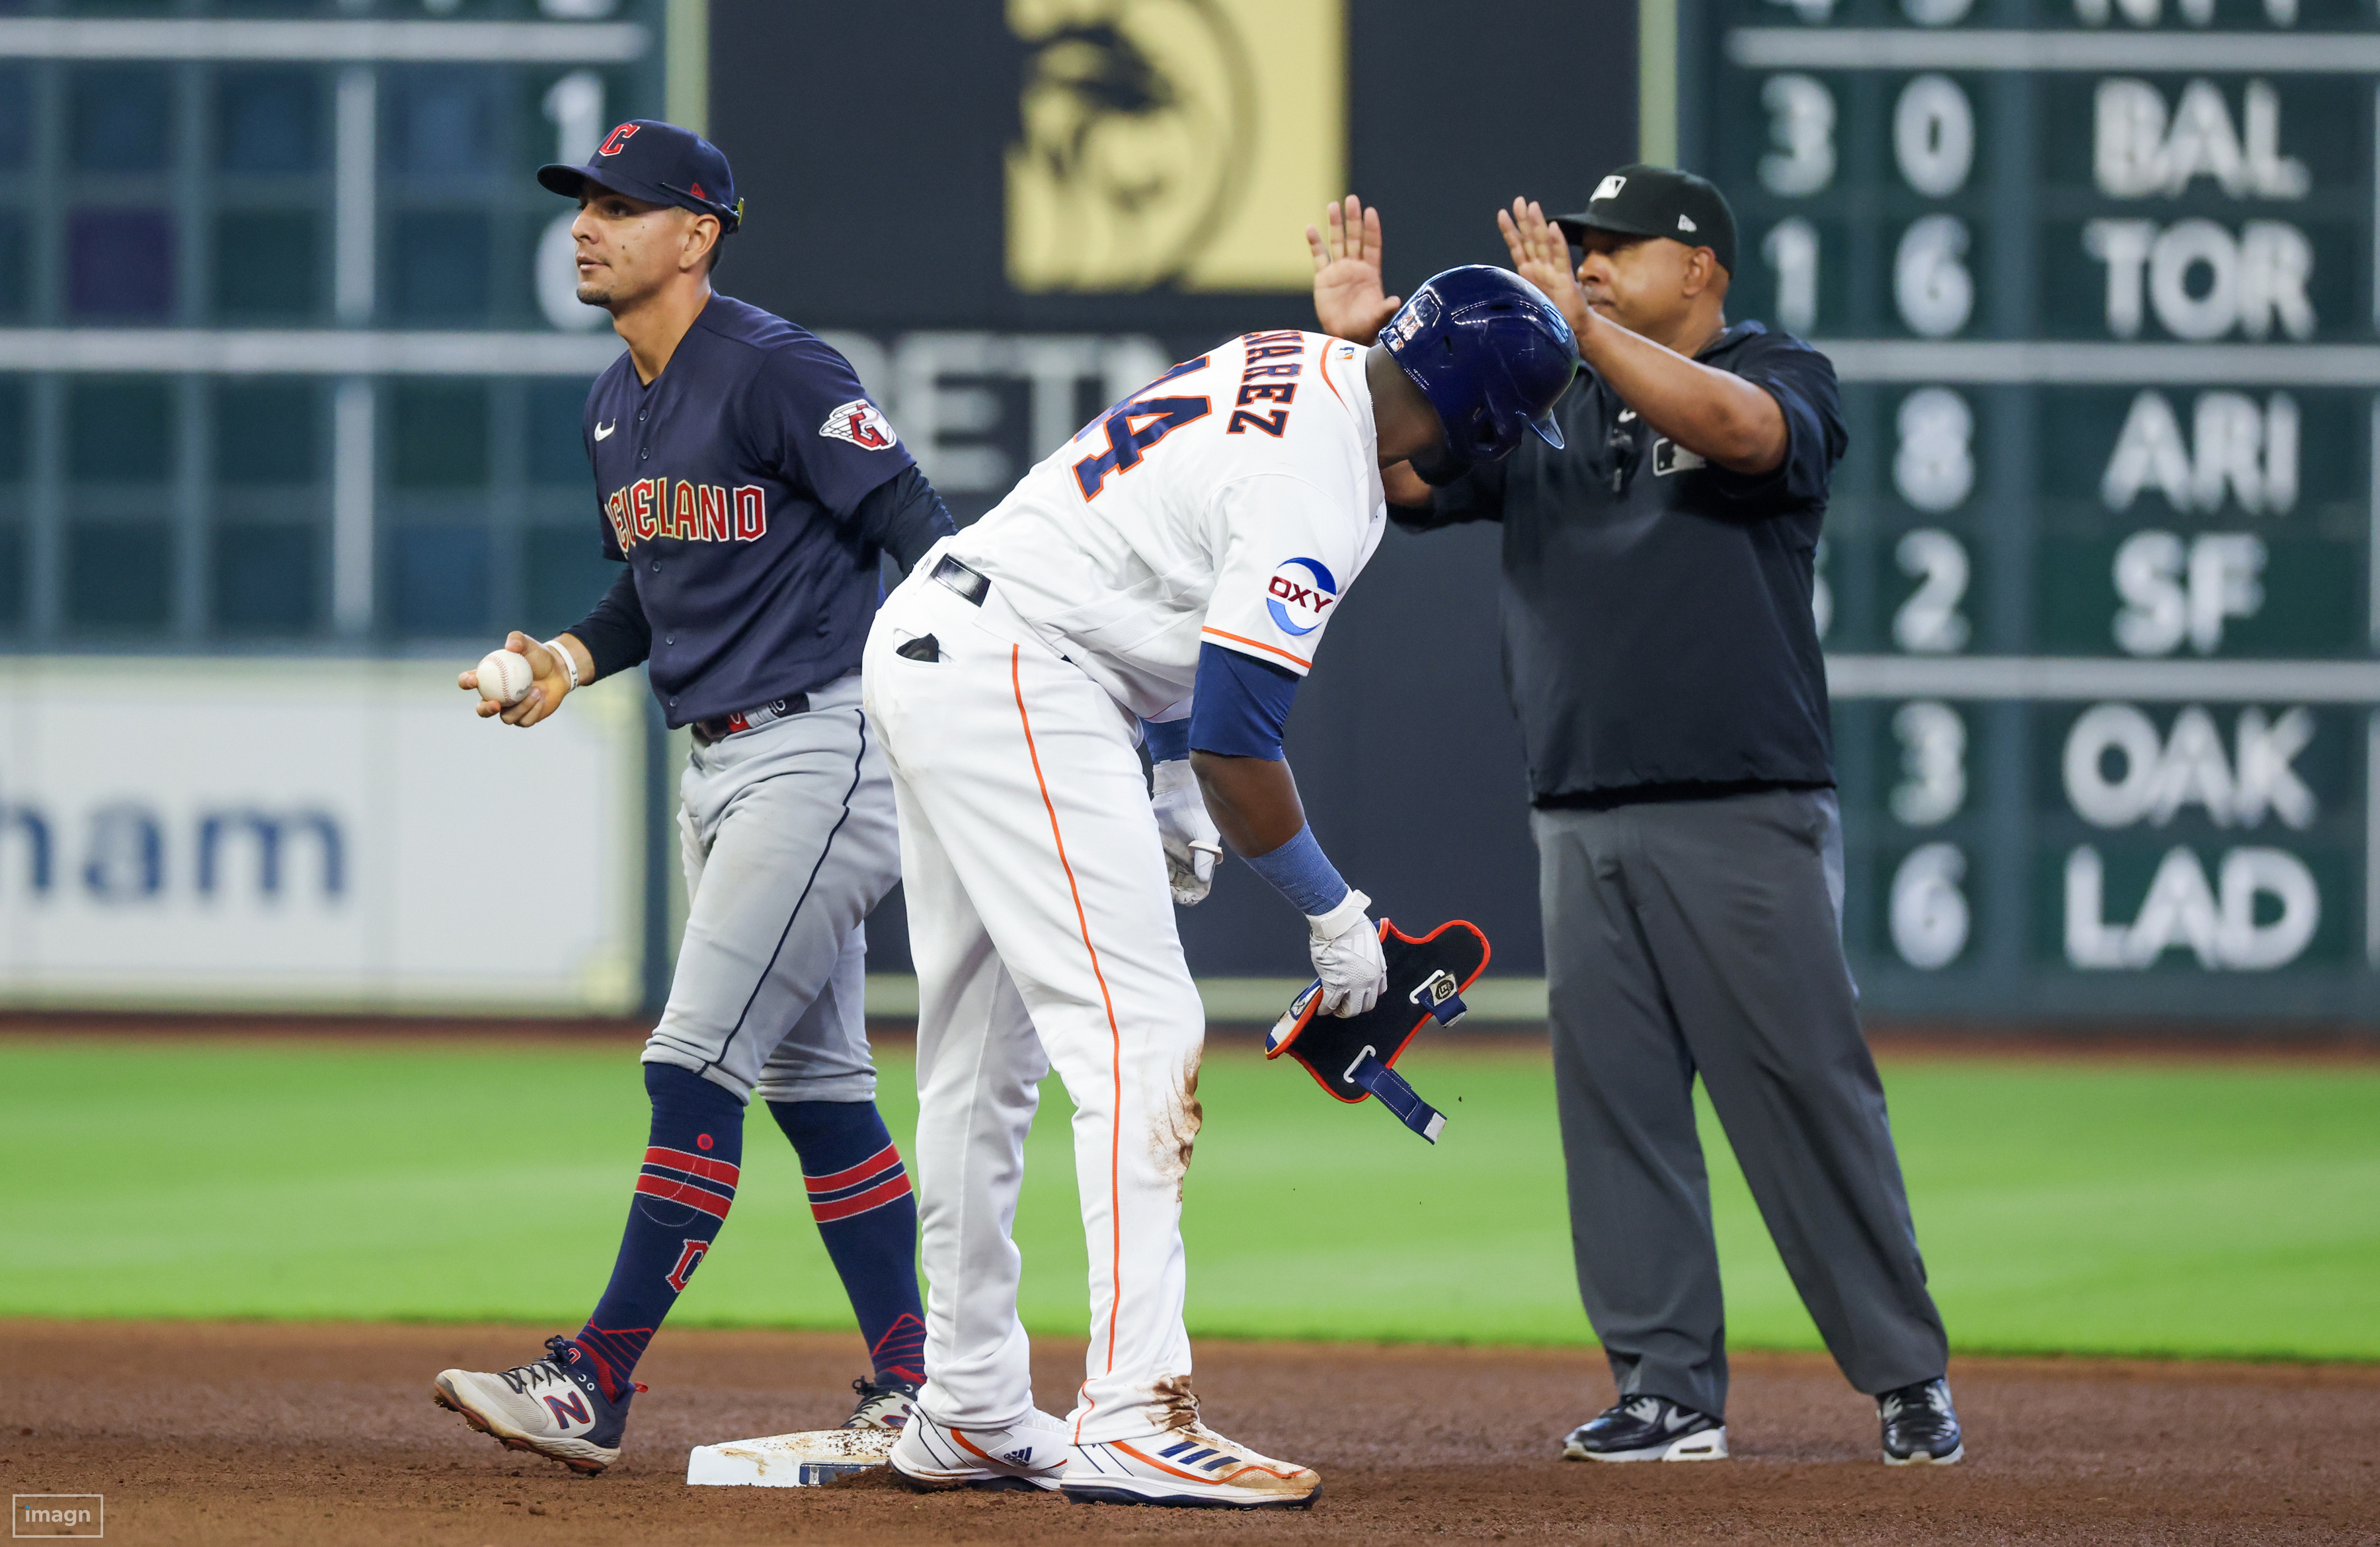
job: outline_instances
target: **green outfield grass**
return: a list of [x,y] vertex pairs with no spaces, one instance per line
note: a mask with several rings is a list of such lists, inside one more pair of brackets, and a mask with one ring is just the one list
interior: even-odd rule
[[[633,1048],[103,1041],[55,1049],[10,1041],[0,1052],[0,1314],[523,1321],[574,1331],[607,1274],[645,1125]],[[1955,1344],[1961,1348],[2380,1359],[2380,1066],[2228,1064],[2202,1066],[1942,1058],[1888,1063],[1886,1077],[1923,1244]],[[1234,1046],[1211,1051],[1201,1087],[1208,1118],[1185,1195],[1193,1330],[1232,1335],[1573,1344],[1591,1340],[1574,1297],[1546,1059],[1528,1051],[1467,1051],[1425,1039],[1404,1067],[1451,1118],[1442,1145],[1428,1148],[1377,1109],[1333,1104],[1300,1072]],[[753,1123],[735,1217],[677,1312],[683,1324],[849,1325],[786,1145],[765,1119]],[[1062,1088],[1052,1078],[1032,1149],[1018,1235],[1026,1253],[1026,1321],[1039,1332],[1080,1330],[1084,1269]],[[1733,1340],[1739,1347],[1818,1346],[1722,1145],[1712,1163]],[[905,1147],[915,1120],[906,1063],[887,1059],[885,1113]]]

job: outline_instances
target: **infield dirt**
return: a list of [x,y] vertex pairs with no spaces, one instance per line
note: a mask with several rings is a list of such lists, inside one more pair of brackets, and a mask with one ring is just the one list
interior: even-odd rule
[[[550,1329],[377,1325],[59,1322],[0,1321],[0,1475],[10,1492],[104,1493],[107,1540],[126,1543],[452,1543],[458,1547],[642,1547],[743,1542],[1038,1542],[1121,1539],[1338,1543],[1428,1537],[1611,1542],[2380,1542],[2380,1369],[2030,1359],[1962,1359],[1951,1373],[1969,1433],[1970,1459],[1951,1468],[1887,1468],[1877,1461],[1872,1404],[1850,1391],[1822,1357],[1738,1355],[1727,1463],[1611,1467],[1558,1461],[1558,1435],[1610,1399],[1609,1378],[1594,1352],[1203,1342],[1196,1385],[1220,1431],[1321,1470],[1326,1492],[1311,1514],[1255,1516],[1071,1505],[1053,1496],[905,1493],[873,1473],[819,1490],[687,1489],[683,1468],[691,1444],[832,1424],[847,1410],[856,1345],[848,1335],[759,1332],[664,1332],[638,1372],[653,1388],[638,1401],[621,1466],[591,1480],[499,1448],[429,1402],[430,1379],[444,1366],[499,1369],[533,1356]],[[1044,1406],[1063,1409],[1080,1371],[1080,1345],[1039,1342],[1036,1371]]]

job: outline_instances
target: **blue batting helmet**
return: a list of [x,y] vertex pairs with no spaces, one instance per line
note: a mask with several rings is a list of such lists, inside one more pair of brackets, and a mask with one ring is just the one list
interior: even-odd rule
[[1512,272],[1486,265],[1464,265],[1433,275],[1382,328],[1378,339],[1435,408],[1446,431],[1447,457],[1457,465],[1500,459],[1518,446],[1524,425],[1558,450],[1565,444],[1549,413],[1581,365],[1573,332],[1560,311],[1536,287]]

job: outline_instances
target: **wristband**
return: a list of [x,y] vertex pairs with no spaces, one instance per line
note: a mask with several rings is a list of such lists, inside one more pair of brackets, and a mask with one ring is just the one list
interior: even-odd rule
[[1332,941],[1365,920],[1371,904],[1368,895],[1351,888],[1340,904],[1328,914],[1308,917],[1311,937],[1318,942]]
[[1269,852],[1245,861],[1305,915],[1310,918],[1329,915],[1349,897],[1351,890],[1322,851],[1309,825],[1302,827],[1291,840]]
[[543,642],[543,647],[557,656],[563,664],[567,675],[571,689],[575,689],[581,686],[580,676],[573,655],[558,638]]

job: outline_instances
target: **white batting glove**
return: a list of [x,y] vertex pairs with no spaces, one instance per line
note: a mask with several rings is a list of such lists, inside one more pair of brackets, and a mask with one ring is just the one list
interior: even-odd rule
[[1209,815],[1190,762],[1186,759],[1160,761],[1153,765],[1152,805],[1162,840],[1172,898],[1180,907],[1195,906],[1208,895],[1218,859],[1222,851],[1219,830]]
[[1308,916],[1311,958],[1323,988],[1321,1012],[1342,1017],[1362,1014],[1373,1007],[1385,989],[1385,964],[1377,927],[1367,915],[1369,896],[1353,888],[1340,905],[1324,916]]

